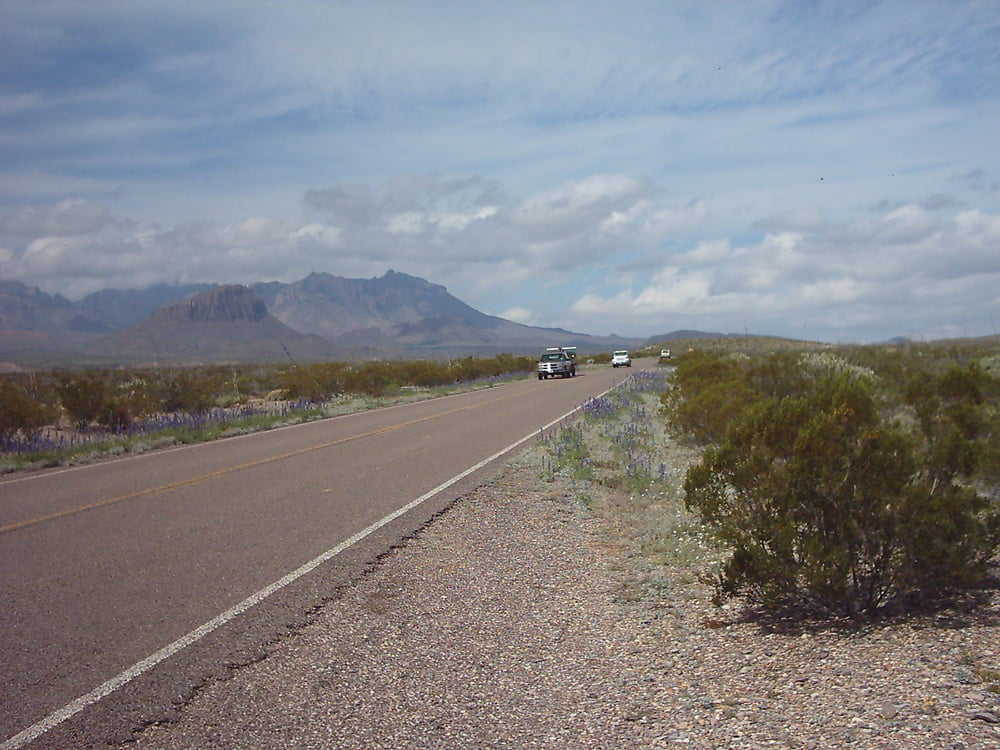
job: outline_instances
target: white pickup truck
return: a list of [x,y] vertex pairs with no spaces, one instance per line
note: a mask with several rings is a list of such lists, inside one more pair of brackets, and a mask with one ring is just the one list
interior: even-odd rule
[[540,381],[549,377],[573,377],[576,373],[575,361],[576,347],[550,347],[540,357],[537,364],[537,376]]

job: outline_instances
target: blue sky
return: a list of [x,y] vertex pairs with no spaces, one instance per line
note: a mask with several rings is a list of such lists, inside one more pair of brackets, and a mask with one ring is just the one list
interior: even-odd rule
[[522,322],[592,333],[648,336],[685,328],[864,343],[901,335],[921,339],[1000,333],[1000,2],[904,0],[888,2],[672,2],[648,0],[523,2],[246,0],[0,0],[0,274],[75,299],[102,288],[139,288],[153,283],[294,281],[315,270],[348,277],[380,276],[390,268],[438,282],[475,308]]

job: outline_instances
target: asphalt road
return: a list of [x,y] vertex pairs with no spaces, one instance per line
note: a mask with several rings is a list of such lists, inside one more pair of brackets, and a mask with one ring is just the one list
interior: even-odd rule
[[509,449],[630,374],[631,370],[585,367],[576,378],[522,381],[489,389],[192,446],[180,447],[81,467],[7,476],[0,488],[0,747],[85,747],[125,739],[133,727],[157,719],[206,680],[222,677],[229,666],[255,660],[299,627],[394,544],[494,473]]

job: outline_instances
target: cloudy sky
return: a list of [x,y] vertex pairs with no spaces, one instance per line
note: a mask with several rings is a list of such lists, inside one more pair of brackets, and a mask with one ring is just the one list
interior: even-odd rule
[[382,276],[389,268],[437,282],[475,308],[522,322],[598,334],[653,335],[684,328],[863,343],[900,335],[920,339],[1000,333],[1000,0],[787,1],[555,0],[366,0],[0,0],[0,275],[76,299],[102,288],[139,288],[153,283],[295,281],[314,271],[349,277]]

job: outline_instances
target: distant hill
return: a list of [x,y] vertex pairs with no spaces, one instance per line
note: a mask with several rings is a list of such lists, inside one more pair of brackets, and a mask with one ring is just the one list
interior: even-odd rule
[[746,353],[761,353],[779,351],[810,349],[825,349],[831,345],[822,342],[798,340],[781,337],[743,333],[729,334],[688,330],[680,330],[648,338],[647,346],[672,348],[675,354],[692,349],[705,347],[725,351],[740,351]]
[[677,330],[672,332],[650,337],[644,342],[648,345],[656,345],[662,342],[673,341],[687,339],[725,338],[735,336],[732,334],[727,334],[712,332],[704,332],[692,330]]
[[212,288],[214,284],[200,284],[178,285],[158,284],[141,290],[107,289],[88,295],[75,304],[76,308],[93,319],[98,320],[112,330],[121,330],[137,324],[158,308],[177,302],[201,291]]
[[299,281],[287,284],[276,282],[253,284],[252,288],[262,298],[273,315],[294,328],[319,334],[331,339],[362,329],[371,328],[387,331],[398,325],[415,323],[428,318],[442,318],[461,322],[475,328],[488,328],[493,318],[478,311],[449,294],[445,287],[405,274],[389,270],[383,277],[368,279],[348,279],[324,273],[313,273]]
[[98,317],[88,313],[60,295],[50,295],[38,289],[13,280],[0,280],[0,332],[30,332],[47,334],[54,342],[71,343],[98,335],[113,329]]
[[158,309],[143,321],[123,331],[107,334],[88,347],[89,353],[122,361],[143,361],[164,362],[180,360],[191,362],[247,361],[267,362],[292,359],[315,360],[336,358],[337,351],[331,343],[319,336],[297,332],[285,325],[269,314],[263,301],[247,287],[237,285],[218,286],[199,292],[185,300]]
[[112,329],[101,321],[76,307],[73,303],[59,295],[50,295],[38,289],[13,280],[1,280],[0,285],[0,364],[8,363],[0,369],[8,370],[11,363],[31,364],[48,363],[75,356],[81,346]]

